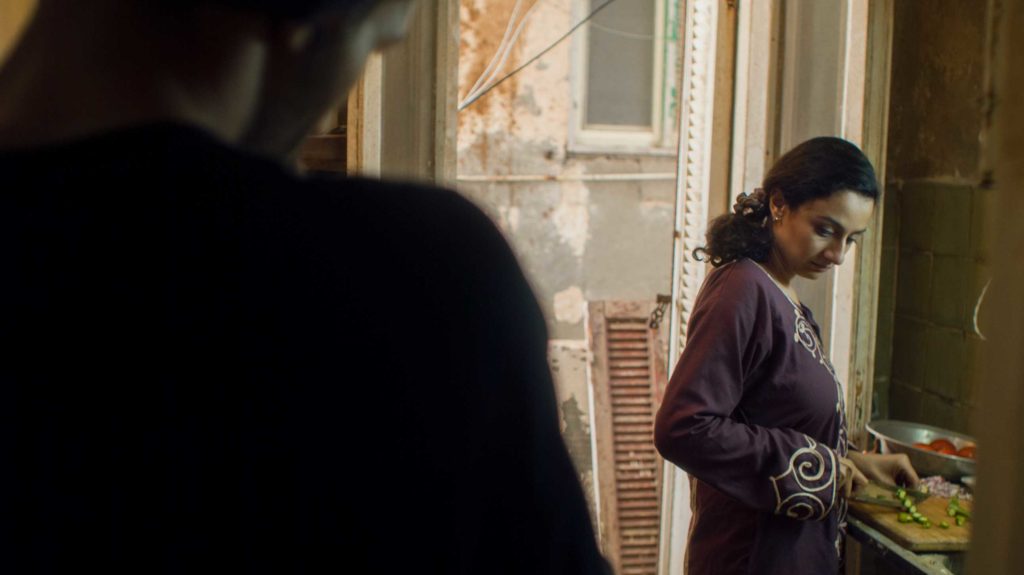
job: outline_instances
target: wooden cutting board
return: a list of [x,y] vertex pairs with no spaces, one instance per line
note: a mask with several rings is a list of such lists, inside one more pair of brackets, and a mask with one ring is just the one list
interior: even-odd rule
[[[962,526],[957,526],[953,518],[947,516],[946,509],[950,499],[932,496],[916,505],[918,512],[929,518],[933,526],[928,530],[915,523],[898,523],[898,509],[854,501],[850,502],[850,514],[878,530],[900,545],[911,551],[920,552],[943,552],[966,551],[969,543],[971,521],[969,520]],[[894,494],[879,486],[870,484],[857,494],[873,498],[879,495],[886,495],[886,501],[897,502]],[[950,525],[949,529],[942,529],[938,524],[945,519]],[[961,501],[960,507],[971,510],[971,502]]]

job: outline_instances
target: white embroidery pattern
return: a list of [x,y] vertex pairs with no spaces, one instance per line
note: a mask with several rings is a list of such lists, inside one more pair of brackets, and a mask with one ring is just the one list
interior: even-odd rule
[[794,341],[802,344],[818,361],[828,372],[832,378],[836,388],[836,413],[839,421],[838,440],[835,450],[841,457],[845,457],[848,452],[848,448],[844,398],[841,384],[831,363],[822,350],[822,346],[815,331],[800,309],[794,306],[795,326]]
[[[804,316],[802,311],[794,304],[795,324],[794,340],[802,345],[824,366],[831,376],[836,387],[836,413],[839,424],[837,445],[834,450],[839,457],[846,457],[848,453],[848,440],[844,398],[841,384],[831,363],[825,355],[815,329]],[[848,508],[845,499],[839,502],[838,517],[838,530],[834,543],[837,554],[841,557],[847,526],[846,520]]]
[[[837,485],[835,471],[837,467],[835,456],[830,450],[819,450],[816,441],[805,435],[808,446],[797,450],[791,457],[788,469],[782,474],[771,478],[777,501],[775,513],[801,520],[824,519],[831,510],[836,500]],[[821,497],[822,493],[828,496],[825,501]],[[783,498],[783,492],[789,494]]]
[[[837,497],[837,464],[836,457],[845,458],[848,453],[848,439],[844,397],[841,384],[831,363],[825,355],[816,331],[804,315],[802,310],[768,271],[759,264],[754,263],[779,289],[793,307],[795,319],[794,341],[799,343],[812,354],[831,376],[836,388],[836,412],[838,424],[837,443],[834,450],[825,450],[832,463],[827,485],[833,486],[830,506],[822,512],[820,518],[824,519],[833,506],[838,506],[838,526],[835,544],[837,554],[842,560],[842,548],[846,530],[847,503],[844,499]],[[776,512],[780,512],[785,502],[803,496],[799,492],[782,500],[778,481],[794,471],[797,458],[805,454],[809,448],[801,448],[791,457],[789,470],[781,476],[771,478],[775,489],[778,504]],[[801,518],[799,514],[794,515],[788,508],[786,512],[789,517]],[[810,445],[816,448],[816,443],[805,435]],[[816,496],[809,496],[818,502],[820,507],[825,507]],[[805,511],[806,519],[814,515]],[[824,464],[824,458],[817,454],[818,459]],[[804,488],[798,480],[795,487]]]

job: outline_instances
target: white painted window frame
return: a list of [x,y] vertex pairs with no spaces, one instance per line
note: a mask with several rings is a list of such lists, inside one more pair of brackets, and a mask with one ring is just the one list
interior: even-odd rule
[[[594,154],[621,153],[655,155],[672,155],[675,145],[671,130],[664,129],[675,119],[665,95],[669,83],[675,80],[670,77],[678,48],[666,25],[667,9],[670,2],[683,0],[656,0],[655,15],[654,69],[651,90],[653,96],[651,127],[641,126],[586,125],[586,88],[588,81],[587,63],[590,26],[585,24],[574,37],[571,47],[571,67],[570,78],[572,107],[568,143],[570,153]],[[573,4],[573,21],[578,22],[587,16],[603,0],[575,0]]]
[[[715,93],[718,77],[718,35],[720,14],[726,9],[721,0],[688,0],[683,11],[684,65],[679,102],[678,146],[672,277],[672,313],[670,322],[669,371],[673,370],[684,345],[689,317],[706,272],[706,264],[687,256],[703,244],[711,195],[711,184],[715,150]],[[691,498],[689,477],[681,470],[670,464],[664,466],[658,571],[659,575],[683,573],[685,553],[691,518]]]

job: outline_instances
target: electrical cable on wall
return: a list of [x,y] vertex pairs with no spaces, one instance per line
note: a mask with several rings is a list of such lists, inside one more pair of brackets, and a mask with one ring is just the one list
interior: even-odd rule
[[990,278],[983,287],[974,307],[972,317],[972,324],[973,330],[983,341],[988,340],[981,331],[978,323],[979,311],[992,280]]
[[[534,9],[542,3],[539,0],[532,5],[522,19],[509,40],[500,56],[500,60],[486,79],[485,83],[482,76],[478,82],[479,86],[474,87],[464,101],[468,101],[472,98],[483,88],[483,84],[492,81],[494,77],[504,65],[507,61],[518,38]],[[496,52],[495,59],[499,56]]]
[[492,83],[485,88],[478,90],[477,94],[472,94],[462,103],[458,107],[459,113],[499,85],[530,65],[556,47],[562,42],[569,37],[584,24],[616,0],[607,0],[588,14],[554,42],[534,56],[518,67],[498,80]]
[[[514,24],[518,16],[523,0],[516,0],[510,17],[503,36],[493,56],[487,66],[467,93],[466,100],[487,82],[491,77],[497,63],[501,56],[505,51],[507,47],[514,28]],[[538,4],[539,0],[534,5]]]

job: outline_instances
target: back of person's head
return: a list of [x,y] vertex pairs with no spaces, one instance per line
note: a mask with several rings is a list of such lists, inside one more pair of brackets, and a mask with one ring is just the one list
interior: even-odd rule
[[[81,73],[64,91],[95,90],[103,82],[106,90],[119,90],[118,99],[170,93],[189,99],[183,109],[200,110],[210,108],[221,111],[204,113],[206,118],[224,117],[225,102],[230,102],[233,126],[227,139],[269,156],[283,158],[294,152],[318,119],[332,106],[338,104],[356,79],[370,53],[404,38],[415,0],[90,0],[39,0],[37,51],[62,41],[66,51],[78,51],[77,66],[91,66],[97,73]],[[98,43],[109,47],[95,50]],[[58,49],[47,49],[57,55]]]
[[229,7],[254,12],[262,13],[277,18],[293,20],[305,20],[326,12],[337,11],[347,12],[352,11],[364,11],[382,0],[156,0],[127,0],[132,2],[169,9],[184,11],[204,5]]
[[874,169],[865,154],[854,144],[837,137],[818,137],[806,141],[793,148],[777,160],[764,179],[761,187],[748,194],[740,194],[731,213],[720,216],[711,222],[706,235],[707,245],[694,251],[694,257],[700,260],[705,254],[713,265],[717,267],[742,258],[749,258],[758,262],[768,261],[773,243],[772,228],[770,220],[770,202],[774,200],[795,211],[808,202],[828,197],[840,191],[851,191],[876,201],[880,194]]
[[32,18],[0,69],[0,148],[39,145],[133,124],[165,120],[198,124],[230,143],[241,144],[266,155],[282,159],[293,153],[308,132],[331,106],[337,105],[357,78],[370,53],[404,38],[416,0],[88,0],[39,0]]

